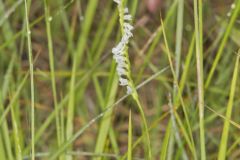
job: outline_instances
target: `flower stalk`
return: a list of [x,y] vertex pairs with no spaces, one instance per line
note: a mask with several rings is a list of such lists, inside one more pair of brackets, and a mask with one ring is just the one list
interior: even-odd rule
[[131,77],[131,72],[130,67],[131,65],[129,60],[128,51],[128,46],[130,38],[134,36],[132,32],[134,28],[131,24],[132,18],[127,7],[124,7],[124,0],[115,0],[113,1],[117,3],[119,12],[119,20],[121,28],[122,36],[122,37],[119,43],[112,49],[113,57],[115,60],[117,64],[117,68],[116,68],[118,76],[119,76],[119,85],[122,86],[126,86],[127,90],[127,94],[131,94],[138,107],[139,110],[143,121],[144,132],[142,133],[146,135],[147,151],[147,159],[152,159],[151,152],[150,136],[149,136],[147,123],[144,112],[134,85],[133,81]]

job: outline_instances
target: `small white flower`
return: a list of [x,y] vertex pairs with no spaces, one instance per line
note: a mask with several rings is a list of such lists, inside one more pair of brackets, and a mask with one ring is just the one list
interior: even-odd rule
[[121,77],[120,76],[119,81],[121,86],[127,86],[128,84],[128,80]]
[[130,37],[133,37],[133,35],[131,31],[127,30],[126,29],[125,33],[129,40]]
[[133,26],[128,23],[125,22],[123,25],[124,26],[124,30],[132,31],[134,28]]
[[132,20],[132,16],[128,14],[126,15],[124,15],[124,20],[131,21]]
[[113,57],[116,61],[118,63],[124,63],[125,61],[125,57],[124,57],[120,55],[114,55]]
[[120,4],[121,1],[119,0],[112,0],[118,4]]
[[123,68],[119,66],[117,66],[117,72],[121,77],[121,75],[125,75],[126,74],[126,70]]
[[125,8],[124,11],[125,14],[129,13],[129,12],[128,8]]
[[126,34],[124,34],[121,41],[127,43],[130,37]]
[[117,68],[122,68],[126,70],[125,68],[127,68],[127,64],[125,58],[121,57],[117,58],[118,59],[115,58],[117,64]]
[[129,86],[127,86],[127,94],[131,94],[132,92],[132,88]]

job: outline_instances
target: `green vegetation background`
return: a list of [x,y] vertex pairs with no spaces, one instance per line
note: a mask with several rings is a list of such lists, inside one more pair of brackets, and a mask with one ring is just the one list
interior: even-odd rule
[[[134,27],[133,36],[130,40],[128,54],[130,59],[132,80],[136,86],[138,94],[138,101],[126,94],[125,88],[119,86],[115,63],[112,57],[111,49],[118,43],[121,36],[121,26],[117,4],[110,0],[60,0],[56,1],[46,0],[0,0],[0,159],[4,160],[27,159],[57,159],[64,160],[79,159],[83,160],[88,159],[158,159],[162,160],[183,159],[220,159],[240,159],[240,130],[240,82],[239,78],[240,34],[240,0],[167,0],[153,0],[154,5],[150,0],[126,0],[126,5],[134,18],[132,23]],[[144,114],[140,112],[137,106],[141,106]],[[146,118],[147,129],[144,120]]]

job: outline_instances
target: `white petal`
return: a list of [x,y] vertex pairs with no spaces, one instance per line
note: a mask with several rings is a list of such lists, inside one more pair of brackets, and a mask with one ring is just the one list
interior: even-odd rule
[[125,44],[120,41],[116,47],[116,49],[117,47],[120,51],[122,47],[123,48]]
[[131,94],[132,92],[132,88],[129,86],[127,86],[127,94]]
[[122,38],[121,42],[127,44],[128,42],[130,37],[125,33]]
[[127,65],[126,61],[118,61],[117,63],[117,67],[124,68],[125,69],[125,74],[128,72],[125,68],[128,68]]
[[113,54],[115,55],[120,53],[122,51],[117,48],[113,48],[112,51]]
[[115,54],[113,57],[116,61],[118,63],[124,63],[125,61],[125,57],[124,56]]
[[124,20],[131,21],[132,20],[132,16],[128,14],[126,15],[124,15]]
[[114,54],[118,54],[122,52],[123,52],[124,48],[124,46],[125,44],[121,42],[117,45],[117,46],[112,49],[112,53]]
[[120,4],[120,0],[112,0],[118,4]]
[[127,30],[125,30],[125,34],[127,38],[128,36],[128,40],[130,37],[133,37],[133,35],[131,31]]
[[130,31],[134,29],[134,27],[128,23],[124,23],[124,29],[130,30]]
[[117,69],[118,76],[119,75],[124,75],[128,72],[123,68],[118,66]]
[[125,8],[124,11],[125,15],[126,14],[129,12],[128,8]]
[[121,86],[125,86],[128,85],[128,80],[124,78],[122,78],[120,77],[119,81]]

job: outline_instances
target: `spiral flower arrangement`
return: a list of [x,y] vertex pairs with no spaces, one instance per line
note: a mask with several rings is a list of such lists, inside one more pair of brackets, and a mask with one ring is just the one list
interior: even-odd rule
[[129,23],[132,21],[132,17],[129,13],[128,8],[124,8],[121,0],[114,0],[118,5],[119,10],[120,22],[121,26],[122,34],[123,35],[119,43],[112,49],[113,57],[115,60],[117,64],[117,70],[116,68],[119,78],[119,84],[122,86],[126,86],[127,90],[127,94],[131,94],[133,90],[133,83],[131,82],[130,71],[130,64],[127,51],[127,48],[129,41],[130,38],[133,37],[132,30],[135,28]]
[[128,47],[129,39],[133,36],[132,32],[134,28],[130,23],[132,21],[132,17],[129,13],[128,7],[124,7],[124,0],[115,0],[113,1],[117,3],[119,12],[119,19],[121,28],[122,36],[122,37],[119,43],[112,49],[113,57],[115,60],[117,64],[117,66],[116,70],[119,77],[119,82],[120,86],[126,86],[127,90],[127,94],[131,94],[137,105],[139,109],[141,116],[143,120],[144,130],[146,134],[147,145],[148,153],[148,159],[152,159],[151,156],[151,152],[150,135],[149,137],[147,122],[141,104],[139,100],[138,94],[135,89],[134,84],[131,78],[131,72],[130,67],[131,65],[129,60],[128,51]]

